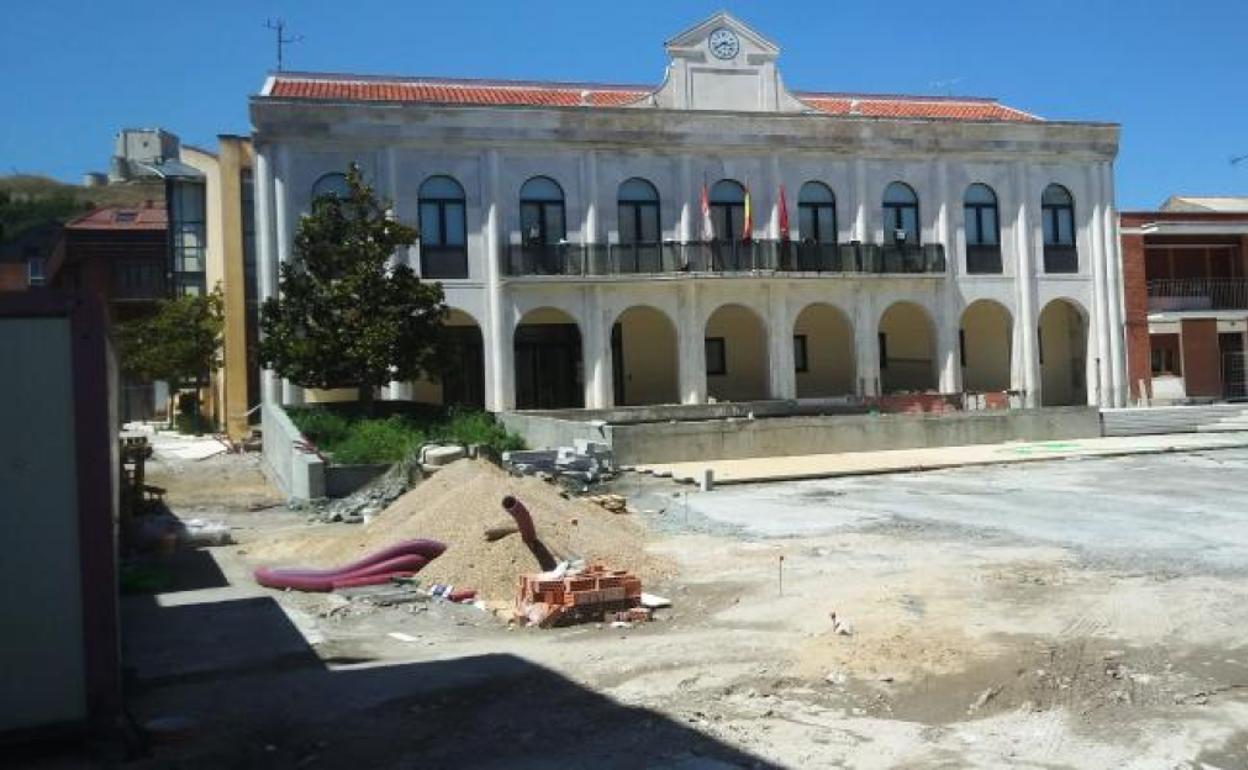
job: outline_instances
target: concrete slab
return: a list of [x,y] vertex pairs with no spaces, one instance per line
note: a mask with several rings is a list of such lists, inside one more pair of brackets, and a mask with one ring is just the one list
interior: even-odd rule
[[733,527],[743,534],[768,537],[807,537],[853,531],[903,532],[914,537],[998,538],[1066,547],[1096,562],[1131,571],[1152,571],[1172,575],[1248,573],[1248,488],[1241,483],[1248,471],[1248,448],[1205,452],[1131,456],[1075,462],[959,468],[927,473],[851,477],[789,483],[739,486],[707,493],[691,492],[686,499],[692,518]]
[[717,485],[826,478],[921,471],[954,467],[1006,464],[1085,457],[1107,457],[1248,447],[1248,432],[1228,432],[1215,434],[1181,434],[1078,439],[913,449],[670,463],[637,466],[638,470],[695,484],[709,468]]

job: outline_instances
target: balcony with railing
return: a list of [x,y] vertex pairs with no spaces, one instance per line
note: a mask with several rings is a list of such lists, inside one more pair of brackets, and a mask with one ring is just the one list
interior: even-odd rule
[[590,245],[564,244],[511,244],[506,254],[505,273],[512,276],[617,276],[628,275],[768,273],[914,275],[944,274],[946,262],[943,245],[937,244],[822,244],[785,241],[713,241],[709,242]]
[[1248,278],[1221,278],[1199,277],[1191,278],[1154,279],[1147,281],[1148,307],[1150,312],[1216,310],[1248,310]]

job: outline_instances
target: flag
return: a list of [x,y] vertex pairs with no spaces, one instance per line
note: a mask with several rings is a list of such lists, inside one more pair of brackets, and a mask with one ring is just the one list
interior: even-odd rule
[[708,190],[706,183],[704,182],[701,189],[700,201],[702,216],[702,231],[701,235],[703,241],[709,242],[715,240],[714,226],[711,215]]
[[748,187],[746,186],[744,200],[744,218],[742,235],[741,237],[743,242],[748,242],[752,240],[753,220],[752,216],[751,195]]
[[782,183],[779,188],[779,236],[782,241],[788,241],[790,237],[788,212],[784,186]]

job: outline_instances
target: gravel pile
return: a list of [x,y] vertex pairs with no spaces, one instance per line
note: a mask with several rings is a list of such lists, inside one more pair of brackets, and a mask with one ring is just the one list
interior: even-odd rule
[[645,552],[646,535],[641,525],[627,515],[613,514],[586,500],[561,498],[558,488],[533,477],[515,478],[483,460],[461,460],[450,465],[402,496],[366,525],[347,527],[331,525],[312,532],[252,545],[249,555],[262,564],[325,566],[342,564],[403,539],[430,538],[447,543],[448,550],[420,573],[422,584],[442,583],[477,589],[480,597],[494,602],[513,599],[519,573],[538,571],[538,564],[516,533],[491,543],[484,538],[485,529],[513,523],[501,507],[501,499],[508,494],[518,497],[532,514],[539,537],[556,558],[582,558],[614,568],[627,569],[641,576],[645,584],[671,575],[671,564]]

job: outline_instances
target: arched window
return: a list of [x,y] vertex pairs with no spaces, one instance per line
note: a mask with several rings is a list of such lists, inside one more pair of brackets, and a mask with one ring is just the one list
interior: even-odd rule
[[901,182],[892,182],[885,190],[883,198],[884,230],[884,239],[886,244],[896,244],[917,247],[920,243],[919,216],[919,205],[917,196],[912,188]]
[[626,272],[658,272],[661,263],[659,259],[661,235],[660,200],[656,189],[649,181],[639,178],[632,178],[621,183],[618,192],[618,235],[619,243],[617,268]]
[[466,238],[465,196],[462,186],[454,179],[448,176],[440,175],[430,177],[423,182],[418,191],[421,270],[422,278],[468,278]]
[[347,197],[349,193],[349,187],[345,173],[332,172],[323,175],[316,180],[312,188],[312,199],[315,200],[324,196],[332,196],[342,199]]
[[804,184],[799,191],[798,212],[799,238],[804,242],[834,244],[837,239],[837,230],[835,200],[832,190],[822,183],[812,181]]
[[639,178],[633,178],[621,183],[618,194],[619,240],[621,244],[653,244],[661,241],[658,192],[649,181]]
[[966,240],[967,272],[973,274],[998,274],[1002,272],[997,198],[993,190],[985,184],[976,183],[969,186],[964,195],[964,225]]
[[520,189],[520,208],[522,240],[527,245],[550,245],[557,244],[566,239],[565,207],[563,190],[555,181],[547,177],[531,177]]
[[718,241],[740,241],[744,231],[744,208],[745,190],[741,184],[733,180],[724,179],[717,182],[709,189],[709,203],[714,239]]
[[1066,188],[1057,184],[1051,184],[1042,192],[1041,211],[1044,239],[1044,260],[1046,273],[1073,273],[1078,271],[1078,259],[1075,236],[1073,198]]

